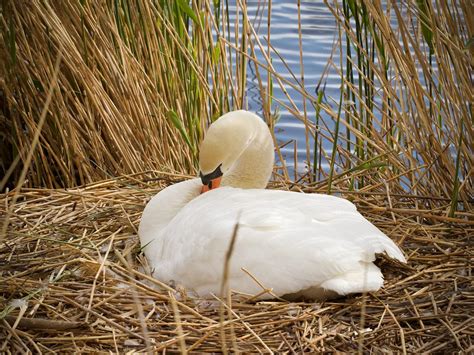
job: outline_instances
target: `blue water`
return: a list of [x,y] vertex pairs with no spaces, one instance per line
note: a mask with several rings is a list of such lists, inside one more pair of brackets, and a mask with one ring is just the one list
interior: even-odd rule
[[[302,60],[304,71],[304,86],[309,94],[315,98],[317,97],[316,89],[318,85],[325,93],[324,102],[339,102],[341,77],[333,68],[322,78],[324,70],[333,53],[338,34],[336,22],[332,13],[322,1],[306,1],[301,3],[301,39],[303,56]],[[276,72],[282,77],[299,86],[301,81],[300,48],[298,26],[298,10],[296,1],[274,0],[272,4],[270,33],[271,43],[274,48],[271,52],[272,64]],[[304,117],[304,110],[303,95],[289,85],[284,83],[284,87],[296,107],[293,107],[287,96],[281,88],[278,82],[274,78],[273,83],[273,97],[272,112],[278,113],[279,119],[275,126],[275,132],[279,145],[290,143],[281,149],[286,164],[290,171],[294,171],[294,151],[296,145],[297,151],[297,170],[301,174],[306,171],[307,161],[305,126],[284,105],[290,106],[294,110],[299,111],[300,117]],[[248,12],[258,33],[263,48],[267,52],[267,21],[268,7],[261,1],[247,1]],[[249,61],[247,89],[247,108],[261,115],[263,102],[256,74],[255,64]],[[315,121],[316,114],[315,109],[310,100],[306,100],[306,116],[309,121]],[[265,63],[266,61],[259,47],[256,44],[255,51],[259,61]],[[235,20],[235,6],[230,6],[231,29]],[[265,87],[267,82],[264,68],[260,68],[259,73]],[[339,50],[336,46],[333,60],[339,65]],[[310,136],[310,161],[312,160],[314,140]],[[326,140],[324,148],[330,150],[330,143]],[[332,125],[330,118],[325,116],[325,121]]]
[[[301,26],[302,62],[304,70],[304,88],[315,99],[317,95],[316,89],[324,90],[323,103],[329,104],[334,114],[337,114],[341,91],[341,77],[336,68],[345,68],[345,37],[339,38],[339,30],[334,15],[322,0],[301,1]],[[297,106],[292,108],[301,118],[305,116],[303,95],[289,85],[284,83],[284,89],[292,100],[290,101],[274,77],[273,84],[273,97],[272,112],[279,113],[279,119],[274,127],[279,146],[287,144],[281,151],[286,164],[293,175],[295,168],[295,146],[297,153],[297,173],[302,176],[307,170],[307,159],[312,163],[314,154],[314,138],[309,136],[309,157],[307,153],[305,126],[302,121],[296,118],[284,105],[292,107],[291,101]],[[300,42],[298,24],[298,9],[296,0],[273,0],[272,4],[270,33],[271,43],[274,48],[271,52],[272,64],[277,73],[297,86],[301,86]],[[247,5],[249,16],[258,32],[258,37],[266,53],[267,49],[267,2],[260,0],[248,0]],[[262,115],[263,100],[256,74],[255,64],[250,61],[248,66],[247,85],[247,109]],[[321,110],[322,130],[328,137],[333,134],[335,124],[333,118]],[[316,115],[315,109],[311,101],[306,99],[306,116],[308,121],[314,122]],[[229,8],[232,34],[236,14],[234,5],[230,2]],[[322,147],[329,155],[332,150],[332,142],[328,139],[322,139]],[[256,56],[260,62],[267,63],[259,47],[255,44]],[[380,117],[379,109],[380,99],[375,96],[374,117]],[[260,68],[259,73],[265,87],[267,82],[265,70]],[[328,161],[323,158],[322,163],[323,170],[327,169]],[[396,28],[395,16],[392,16],[392,27]],[[340,137],[346,133],[341,124]],[[341,57],[340,51],[341,45],[344,49]],[[379,85],[376,79],[375,88]],[[235,41],[231,34],[231,41]],[[332,63],[328,68],[328,62]],[[341,140],[338,144],[344,144]]]

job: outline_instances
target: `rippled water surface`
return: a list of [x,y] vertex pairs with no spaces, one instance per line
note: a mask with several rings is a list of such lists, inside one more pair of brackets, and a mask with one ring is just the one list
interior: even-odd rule
[[[337,40],[338,32],[334,16],[322,1],[306,1],[301,3],[301,40],[303,57],[304,85],[309,93],[316,97],[316,90]],[[273,0],[272,4],[270,33],[271,43],[274,48],[271,55],[274,69],[283,77],[294,83],[301,80],[300,50],[297,1]],[[274,79],[273,90],[274,99],[272,109],[280,112],[280,118],[275,128],[278,140],[281,144],[291,141],[282,151],[289,167],[293,167],[294,145],[297,144],[298,158],[298,171],[304,171],[306,156],[306,145],[304,124],[296,119],[279,101],[287,106],[291,104],[278,83]],[[253,18],[254,27],[259,29],[259,38],[263,46],[267,49],[267,6],[261,1],[248,1],[248,12]],[[250,62],[248,74],[248,109],[258,113],[262,113],[262,99],[258,86],[258,81],[256,77],[255,65]],[[330,103],[331,99],[338,102],[340,93],[340,76],[332,69],[321,84],[325,89],[325,101]],[[303,96],[290,86],[286,84],[284,86],[292,100],[302,114],[304,113]],[[316,114],[314,106],[306,99],[306,112],[308,120],[314,121]],[[235,21],[235,6],[230,6],[230,13],[231,21]],[[260,61],[265,62],[262,53],[258,50],[256,54]],[[262,69],[259,73],[266,85],[266,77]],[[335,60],[339,61],[338,49],[336,47]],[[311,155],[313,148],[313,139],[310,143]],[[284,62],[278,57],[282,56]]]
[[[271,51],[272,65],[277,73],[297,86],[301,84],[301,69],[304,73],[304,86],[309,94],[316,98],[317,94],[316,90],[324,90],[323,102],[330,105],[335,113],[337,111],[340,99],[341,78],[337,68],[345,67],[345,38],[343,33],[339,39],[339,31],[334,15],[322,0],[302,1],[300,10],[301,20],[301,45],[302,61],[300,61],[300,41],[298,19],[298,8],[296,0],[273,0],[271,9],[270,42],[274,49]],[[288,167],[294,171],[294,148],[297,147],[297,170],[300,174],[306,171],[307,149],[309,149],[309,161],[313,160],[314,137],[309,137],[309,144],[307,148],[304,124],[293,115],[285,106],[295,105],[300,117],[304,116],[306,103],[306,116],[308,121],[315,121],[316,114],[314,106],[297,91],[289,85],[284,83],[284,88],[289,94],[291,102],[274,78],[273,85],[273,99],[272,110],[280,113],[280,118],[275,127],[276,135],[280,145],[290,142],[282,150]],[[248,13],[258,33],[259,40],[266,51],[268,47],[267,36],[267,28],[268,2],[260,0],[247,0]],[[261,113],[263,104],[256,73],[255,63],[250,62],[247,78],[247,102],[249,110]],[[334,120],[322,111],[321,116],[331,135],[334,128]],[[236,6],[230,4],[231,34],[236,16]],[[333,144],[328,140],[323,140],[323,149],[330,154]],[[256,56],[262,64],[267,62],[256,44]],[[268,82],[263,69],[258,72],[264,85]],[[392,28],[396,31],[395,15],[391,19]],[[380,104],[380,96],[374,98],[375,105]],[[380,113],[376,109],[373,113],[375,117],[379,117]],[[323,170],[328,167],[327,162],[322,161]],[[375,77],[374,88],[378,87],[379,83]],[[357,72],[353,72],[355,81],[357,82]],[[386,8],[386,2],[382,1],[382,7]],[[404,14],[403,6],[399,10]],[[341,46],[344,50],[340,54]],[[433,64],[434,71],[437,65]]]

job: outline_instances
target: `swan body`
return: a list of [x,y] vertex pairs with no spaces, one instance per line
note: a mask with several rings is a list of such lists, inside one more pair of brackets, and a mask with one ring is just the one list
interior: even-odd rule
[[[231,289],[248,294],[261,294],[262,288],[253,278],[277,296],[294,296],[315,299],[324,299],[346,294],[378,290],[383,284],[383,276],[379,268],[373,264],[376,254],[385,253],[390,257],[405,262],[402,252],[392,241],[359,213],[351,202],[334,196],[263,189],[269,178],[273,164],[273,145],[268,129],[261,119],[247,111],[236,111],[225,115],[212,125],[201,147],[200,161],[202,177],[218,168],[223,170],[222,186],[201,194],[204,178],[185,181],[166,188],[151,199],[144,210],[139,229],[139,233],[144,252],[152,267],[154,276],[164,282],[173,281],[202,296],[219,295],[226,255],[237,222],[239,226],[229,264],[228,283]],[[222,140],[228,130],[241,137],[229,141]],[[247,120],[254,122],[240,130],[233,125]],[[273,296],[265,293],[262,298]]]

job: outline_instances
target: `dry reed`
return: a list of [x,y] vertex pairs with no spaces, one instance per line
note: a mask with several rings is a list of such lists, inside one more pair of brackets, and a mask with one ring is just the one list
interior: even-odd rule
[[[131,0],[117,2],[75,1],[56,2],[9,0],[0,3],[0,113],[2,191],[7,181],[14,190],[1,195],[0,276],[0,352],[146,351],[247,352],[358,351],[425,352],[473,352],[472,238],[474,225],[472,205],[473,174],[472,79],[472,35],[474,27],[465,1],[452,11],[445,3],[413,2],[391,2],[385,10],[377,2],[349,1],[327,3],[339,24],[339,36],[351,44],[343,63],[342,47],[330,60],[327,67],[340,73],[343,91],[336,109],[321,91],[315,95],[306,89],[301,49],[299,75],[274,72],[273,60],[286,60],[272,47],[268,17],[267,42],[263,43],[246,12],[245,1],[236,1],[241,31],[233,39],[223,1],[219,12],[207,1],[152,2]],[[245,107],[247,62],[255,67],[266,121],[273,128],[276,104],[286,108],[305,125],[307,174],[291,179],[278,146],[281,167],[276,167],[272,187],[297,191],[339,193],[355,202],[364,215],[402,246],[409,260],[407,268],[384,261],[387,276],[386,287],[379,292],[322,303],[254,302],[234,293],[231,300],[200,300],[151,278],[140,252],[136,229],[147,198],[168,184],[186,176],[168,172],[194,173],[197,146],[208,123],[230,108]],[[284,103],[272,97],[273,86],[280,86],[287,96]],[[301,111],[287,90],[290,86],[307,105]],[[316,106],[317,118],[307,117],[308,105]],[[313,153],[307,139],[314,137]],[[348,26],[351,18],[359,27]],[[330,162],[330,172],[321,166]],[[323,149],[329,141],[332,150]]]
[[189,17],[176,10],[176,16],[171,13],[173,5],[167,2],[126,1],[108,5],[103,2],[51,2],[22,0],[2,2],[0,21],[1,46],[0,67],[1,109],[0,124],[3,140],[1,169],[5,174],[12,163],[16,166],[9,181],[14,183],[29,151],[53,72],[53,66],[59,54],[63,55],[58,81],[58,89],[54,94],[28,176],[27,185],[53,187],[72,186],[110,177],[159,167],[168,171],[194,171],[195,151],[209,117],[216,117],[229,110],[226,60],[226,51],[211,43],[213,26],[212,19],[206,22],[206,28],[196,29],[192,39],[187,35],[188,28],[180,28]]
[[[116,176],[154,169],[195,174],[197,147],[208,123],[232,108],[245,107],[247,63],[254,68],[263,102],[263,116],[272,128],[278,106],[286,109],[305,126],[307,173],[294,179],[316,184],[341,185],[353,190],[378,191],[386,182],[393,193],[410,193],[450,198],[447,215],[468,209],[474,187],[472,176],[474,133],[472,123],[472,36],[474,29],[467,4],[461,2],[452,9],[445,4],[422,2],[391,2],[385,7],[373,2],[347,0],[327,3],[339,27],[339,36],[326,71],[322,74],[316,94],[305,87],[303,53],[300,45],[300,73],[276,72],[272,63],[285,60],[272,45],[269,37],[262,39],[254,25],[265,12],[263,6],[255,18],[248,15],[245,1],[235,1],[236,22],[232,25],[224,2],[197,1],[155,2],[128,0],[113,3],[67,1],[63,3],[9,0],[2,2],[0,21],[1,127],[3,142],[1,170],[9,176],[10,187],[14,185],[28,154],[53,74],[58,53],[63,53],[58,82],[27,177],[26,186],[67,187]],[[340,98],[327,98],[322,87],[328,72],[338,72],[342,82]],[[277,146],[280,165],[279,173],[286,180],[290,180],[284,157]],[[284,101],[275,99],[273,92],[277,86],[286,96]],[[307,117],[310,105],[315,107],[317,117]],[[301,109],[295,103],[298,98],[305,104]],[[268,17],[266,33],[270,33],[271,21]],[[295,6],[295,16],[301,12]]]
[[[245,297],[233,294],[232,301],[215,298],[210,300],[196,299],[179,289],[175,290],[151,278],[141,254],[136,229],[145,203],[158,189],[184,178],[163,173],[150,172],[100,182],[89,186],[62,190],[26,188],[21,191],[10,222],[7,238],[0,247],[0,303],[3,310],[0,314],[0,350],[14,353],[30,350],[35,352],[136,351],[206,352],[235,351],[251,352],[356,351],[360,347],[365,352],[472,352],[473,303],[472,252],[473,219],[471,215],[462,222],[452,223],[439,208],[421,213],[413,207],[413,198],[406,196],[391,196],[390,202],[386,195],[362,196],[348,192],[345,196],[353,198],[363,214],[402,246],[408,260],[408,266],[403,267],[381,260],[386,277],[385,288],[375,293],[346,297],[336,301],[320,303],[291,303],[282,301],[248,302]],[[11,202],[13,193],[2,195],[0,206],[2,215]],[[293,188],[309,189],[301,184]],[[220,310],[221,304],[226,310],[223,314]]]

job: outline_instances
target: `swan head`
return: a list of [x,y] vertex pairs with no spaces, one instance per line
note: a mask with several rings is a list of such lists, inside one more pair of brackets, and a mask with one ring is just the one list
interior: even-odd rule
[[268,127],[260,117],[248,111],[241,110],[228,113],[222,116],[210,126],[204,139],[201,144],[199,157],[200,175],[203,185],[202,192],[219,187],[222,180],[222,185],[245,188],[261,188],[265,187],[270,177],[273,168],[274,154],[273,141]]

